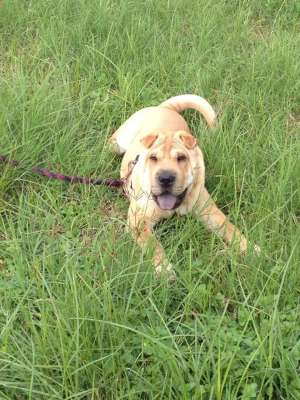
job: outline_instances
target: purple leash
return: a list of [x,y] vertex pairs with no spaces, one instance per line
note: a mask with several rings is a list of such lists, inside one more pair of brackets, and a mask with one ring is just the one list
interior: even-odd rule
[[[50,179],[54,179],[73,184],[80,183],[88,185],[102,185],[110,187],[118,188],[122,187],[125,183],[131,173],[132,169],[126,179],[117,179],[109,178],[105,179],[97,178],[82,177],[80,176],[66,175],[59,173],[50,171],[46,169],[34,167],[30,170],[35,174],[39,175],[44,176]],[[17,166],[21,163],[15,160],[10,160],[6,155],[0,155],[0,161],[12,166]],[[137,158],[134,164],[137,162]]]

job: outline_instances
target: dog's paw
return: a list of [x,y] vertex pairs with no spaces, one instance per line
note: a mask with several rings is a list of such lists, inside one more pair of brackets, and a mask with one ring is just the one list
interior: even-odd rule
[[246,242],[241,245],[240,246],[240,251],[242,255],[246,255],[248,253],[253,253],[257,256],[260,256],[261,254],[261,250],[259,246],[255,244],[254,245],[250,245],[250,244]]
[[241,236],[239,245],[240,249],[240,253],[243,254],[249,253],[249,250],[252,251],[258,256],[261,254],[261,250],[259,246],[255,244],[252,247],[251,245],[244,236]]
[[159,265],[155,268],[155,273],[157,278],[160,278],[165,277],[168,281],[173,282],[176,280],[176,274],[171,263],[166,262]]
[[248,248],[248,243],[247,239],[243,236],[241,236],[239,240],[239,249],[241,254],[245,254],[247,252]]
[[114,135],[108,140],[107,144],[110,152],[120,155],[124,154],[124,149],[120,147],[116,139],[116,136],[115,138]]

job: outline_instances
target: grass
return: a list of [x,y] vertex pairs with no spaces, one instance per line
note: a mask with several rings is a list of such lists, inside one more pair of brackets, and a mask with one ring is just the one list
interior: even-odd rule
[[217,202],[250,239],[261,246],[263,253],[259,259],[249,254],[242,260],[190,217],[166,221],[156,229],[177,272],[177,282],[170,286],[154,278],[149,255],[141,253],[125,229],[127,201],[106,188],[71,186],[37,177],[23,170],[1,166],[0,190],[0,400],[85,399],[242,399],[300,399],[299,279],[300,251],[299,141],[300,67],[299,5],[297,0],[231,1],[218,0],[138,1],[61,0],[53,2],[5,0],[0,3],[0,153],[19,159],[25,168],[37,165],[80,175],[118,176],[119,159],[108,153],[105,144],[109,136],[131,113],[147,105],[155,105],[173,95],[190,92],[205,96],[218,111],[219,123],[217,130],[209,131],[197,113],[189,112],[185,114],[205,153],[208,188]]

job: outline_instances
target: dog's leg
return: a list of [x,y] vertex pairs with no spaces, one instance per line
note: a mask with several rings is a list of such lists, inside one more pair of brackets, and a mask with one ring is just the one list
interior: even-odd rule
[[[247,251],[247,242],[246,238],[242,235],[238,228],[232,224],[220,209],[218,208],[206,189],[204,187],[201,193],[197,204],[194,211],[196,215],[210,231],[212,231],[219,235],[226,243],[231,244],[236,240],[239,244],[240,251],[243,253]],[[258,246],[255,246],[255,250],[259,252]]]
[[145,250],[150,247],[154,248],[153,264],[155,268],[155,272],[157,276],[165,275],[170,280],[175,280],[176,276],[171,264],[168,261],[163,248],[159,241],[156,238],[153,231],[154,224],[153,219],[147,217],[143,211],[135,209],[130,206],[128,214],[128,225],[132,233],[134,238],[141,248]]
[[140,121],[135,116],[139,113],[135,113],[135,114],[122,124],[113,134],[109,140],[109,146],[111,150],[117,154],[121,155],[125,153],[138,133],[140,128]]
[[123,155],[125,153],[126,149],[125,149],[119,145],[118,140],[119,133],[120,131],[120,127],[118,130],[114,132],[112,136],[109,138],[108,143],[110,151],[114,153],[119,155]]

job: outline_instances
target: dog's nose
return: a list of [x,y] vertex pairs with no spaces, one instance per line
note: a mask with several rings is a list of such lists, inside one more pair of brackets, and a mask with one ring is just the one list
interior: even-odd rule
[[161,186],[165,187],[169,187],[170,186],[175,182],[176,176],[177,175],[170,171],[165,170],[167,171],[161,171],[158,175],[158,180]]

